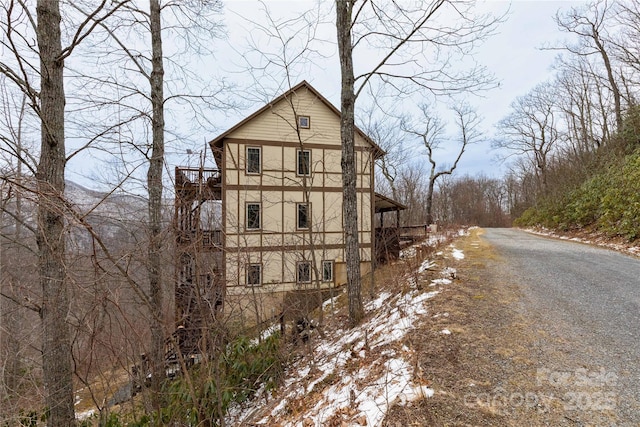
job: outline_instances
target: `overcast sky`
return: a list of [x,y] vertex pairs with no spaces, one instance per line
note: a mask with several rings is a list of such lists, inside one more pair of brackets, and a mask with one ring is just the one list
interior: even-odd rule
[[[509,11],[506,21],[497,27],[497,34],[488,39],[478,51],[477,59],[491,71],[500,83],[499,87],[484,94],[484,99],[473,101],[482,117],[488,140],[493,130],[494,124],[508,113],[510,103],[518,96],[526,94],[535,85],[551,78],[553,74],[551,68],[556,52],[541,50],[542,45],[566,39],[566,35],[558,31],[552,18],[557,10],[582,5],[582,1],[494,1],[485,2],[482,7],[499,14]],[[248,72],[241,71],[243,54],[248,57],[246,42],[252,38],[258,45],[264,41],[248,20],[264,22],[261,18],[263,6],[258,2],[246,0],[225,1],[225,20],[228,31],[228,42],[237,52],[221,49],[224,60],[217,63],[233,75],[233,80],[241,84],[250,85],[255,76],[251,77]],[[325,44],[322,51],[326,58],[314,58],[313,63],[295,73],[293,85],[305,78],[335,105],[339,107],[340,85],[339,66],[335,44],[335,29],[329,25],[320,31],[318,37],[328,39],[333,45]],[[489,141],[470,148],[463,158],[456,175],[483,173],[489,176],[499,177],[505,170],[504,165],[495,160],[496,153],[491,150]],[[314,2],[290,1],[266,1],[267,6],[275,20],[289,18],[313,6]],[[221,119],[221,127],[204,138],[210,139],[261,106],[261,101],[240,112]],[[441,164],[445,164],[454,154],[443,149],[437,155]],[[268,78],[263,75],[256,78],[264,82],[263,86],[269,86]],[[273,93],[270,97],[267,92],[257,97],[273,98],[281,93]]]
[[[540,49],[542,45],[562,41],[567,37],[557,29],[552,18],[558,10],[583,5],[584,1],[494,1],[478,2],[484,10],[500,15],[509,11],[507,19],[497,27],[496,32],[477,50],[477,60],[488,68],[501,85],[485,93],[483,98],[472,100],[483,120],[482,125],[486,133],[485,142],[468,148],[456,172],[455,176],[484,174],[490,177],[501,177],[506,169],[504,164],[496,160],[496,152],[491,150],[490,143],[496,123],[509,113],[509,105],[517,97],[525,94],[536,85],[553,77],[551,66],[557,53]],[[255,63],[259,54],[250,50],[250,42],[260,51],[276,51],[279,43],[267,42],[263,32],[270,30],[264,11],[265,3],[275,21],[294,19],[318,4],[314,1],[293,0],[279,1],[229,0],[224,2],[224,14],[221,18],[226,27],[228,35],[225,40],[212,38],[211,43],[216,46],[215,56],[191,55],[188,68],[193,71],[223,77],[236,84],[237,88],[227,96],[231,99],[241,101],[244,108],[240,110],[222,110],[211,112],[210,128],[183,131],[177,139],[168,131],[169,141],[167,148],[167,170],[172,171],[175,166],[198,166],[198,154],[206,153],[206,167],[213,167],[214,163],[206,143],[264,105],[268,101],[280,95],[287,87],[272,67],[263,73],[247,70],[247,60]],[[326,42],[314,45],[320,53],[294,69],[291,86],[306,79],[333,104],[339,107],[340,79],[332,1],[322,0],[321,8],[326,14],[326,24],[320,27],[316,36]],[[68,167],[67,178],[83,185],[98,189],[95,160],[80,158]],[[168,125],[169,131],[194,121],[192,116],[185,116],[179,111],[173,111],[166,115],[171,121]],[[458,150],[454,141],[449,150],[443,147],[436,154],[437,165],[446,165],[452,162]],[[417,147],[413,159],[426,162],[426,156],[416,140]],[[304,39],[304,30],[292,39],[292,52],[300,46],[295,43]],[[356,68],[364,63],[372,58],[355,57]],[[360,100],[356,105],[356,115],[364,113]],[[285,34],[296,26],[292,24],[283,28]],[[256,26],[256,22],[265,26],[261,32]],[[171,46],[165,46],[165,51],[171,51]],[[188,109],[184,114],[193,114]],[[445,121],[453,118],[444,116]]]

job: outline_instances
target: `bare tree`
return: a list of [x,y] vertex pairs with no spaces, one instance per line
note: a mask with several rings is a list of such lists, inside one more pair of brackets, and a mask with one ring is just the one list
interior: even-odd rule
[[[165,339],[167,335],[167,291],[172,288],[168,283],[169,269],[166,262],[168,222],[163,213],[166,201],[163,197],[167,180],[164,176],[167,136],[177,138],[176,121],[168,125],[165,121],[165,109],[171,103],[178,103],[194,111],[192,124],[208,121],[202,109],[213,109],[225,103],[220,96],[224,82],[218,86],[199,78],[198,73],[186,67],[179,57],[187,52],[211,52],[210,37],[220,36],[220,26],[217,16],[221,9],[220,1],[200,2],[163,2],[152,0],[147,11],[133,3],[126,5],[118,15],[116,25],[106,25],[96,22],[103,38],[99,39],[101,53],[96,60],[101,64],[118,64],[91,73],[81,70],[74,70],[100,97],[92,96],[82,101],[97,109],[111,113],[99,133],[100,149],[113,153],[124,172],[114,188],[136,188],[134,182],[145,182],[144,189],[148,195],[146,220],[144,226],[147,236],[143,265],[147,273],[147,283],[143,285],[135,278],[126,278],[137,291],[143,305],[148,308],[151,342],[147,353],[151,375],[150,407],[159,414],[161,405],[160,387],[165,374]],[[82,6],[76,4],[75,9],[90,20],[90,15]],[[171,37],[167,54],[163,40],[165,34]],[[146,181],[137,173],[138,168],[147,170]],[[87,55],[96,56],[96,50],[91,46]],[[131,273],[120,271],[127,276]]]
[[606,79],[614,99],[614,107],[617,129],[621,129],[623,120],[622,107],[622,95],[612,61],[611,52],[613,48],[607,28],[612,25],[611,15],[612,11],[612,2],[598,0],[582,8],[573,7],[566,13],[558,13],[555,18],[558,28],[578,36],[579,41],[577,46],[568,45],[563,48],[576,55],[581,56],[599,55],[606,72]]
[[404,204],[407,208],[401,215],[403,224],[407,226],[427,223],[426,222],[425,208],[426,204],[426,198],[428,183],[426,177],[427,175],[423,163],[417,162],[410,162],[400,169],[397,181],[397,200]]
[[[381,108],[377,102],[364,110],[359,116],[360,127],[386,154],[376,160],[376,191],[389,194],[394,199],[398,200],[397,180],[402,166],[408,162],[411,154],[406,145],[406,136],[402,130],[402,122],[407,119],[400,114],[385,113],[386,108]],[[380,94],[369,94],[374,99]]]
[[31,272],[36,270],[35,261],[36,249],[34,228],[26,222],[33,212],[30,201],[34,195],[24,190],[24,185],[32,187],[33,181],[28,178],[38,163],[28,154],[33,152],[33,139],[37,138],[37,119],[27,104],[27,97],[12,87],[5,75],[0,75],[2,86],[0,90],[0,103],[3,107],[0,117],[0,189],[0,360],[1,381],[0,386],[0,423],[7,423],[18,411],[21,406],[22,391],[31,381],[32,365],[26,361],[31,352],[30,344],[34,342],[33,336],[40,336],[31,325],[37,325],[38,307],[31,305],[29,301],[40,301],[32,294],[36,291],[37,279]]
[[440,180],[438,187],[438,196],[434,205],[437,220],[449,225],[475,225],[485,227],[502,227],[510,225],[507,212],[505,183],[501,180],[489,178],[482,175],[473,177],[465,176],[456,179]]
[[479,136],[478,127],[480,120],[476,112],[467,105],[461,104],[453,108],[456,118],[456,124],[460,133],[459,149],[452,164],[447,167],[439,167],[436,160],[435,151],[443,146],[445,125],[430,109],[428,105],[424,104],[420,108],[423,116],[416,120],[418,124],[404,124],[403,127],[406,132],[420,138],[425,148],[429,164],[429,177],[426,198],[426,220],[427,224],[433,223],[432,209],[435,186],[438,179],[445,175],[450,175],[454,172],[468,145],[478,141]]
[[155,408],[159,414],[161,402],[159,395],[162,380],[165,376],[164,369],[164,345],[165,337],[162,319],[163,319],[164,297],[161,279],[161,265],[162,261],[161,252],[163,246],[162,237],[162,215],[163,172],[165,148],[164,135],[165,128],[164,119],[164,70],[163,66],[161,10],[159,0],[151,0],[149,17],[151,40],[151,73],[149,77],[152,109],[152,145],[147,176],[149,199],[148,207],[149,211],[149,226],[150,236],[148,254],[149,291],[151,303],[152,314],[151,331],[152,401]]
[[610,123],[613,119],[610,113],[610,99],[607,95],[607,89],[603,87],[599,78],[594,77],[596,73],[594,66],[587,57],[577,57],[573,58],[562,58],[556,63],[557,75],[554,85],[557,89],[556,95],[559,106],[564,114],[567,125],[567,137],[574,155],[579,156],[593,152],[610,140],[611,136]]
[[[35,17],[28,4],[11,1],[3,7],[2,28],[3,35],[2,44],[10,55],[0,63],[0,71],[28,98],[30,106],[40,119],[41,142],[36,170],[37,210],[37,234],[39,282],[42,289],[42,301],[39,305],[43,337],[42,352],[45,398],[49,413],[47,424],[53,426],[67,426],[75,425],[70,333],[67,321],[69,303],[67,280],[64,191],[66,158],[65,143],[65,110],[64,71],[65,61],[84,38],[88,36],[95,27],[90,20],[81,21],[72,35],[69,45],[63,48],[61,29],[61,12],[58,0],[38,0]],[[120,2],[108,6],[104,0],[91,14],[96,21],[104,20],[120,7]],[[35,62],[33,45],[24,31],[33,30],[37,39],[36,48],[39,66]]]
[[[450,3],[442,0],[420,3],[411,8],[396,4],[383,6],[374,1],[363,2],[356,6],[356,2],[347,0],[336,0],[336,23],[338,47],[341,70],[341,139],[343,147],[342,165],[343,171],[343,207],[345,223],[346,255],[350,321],[352,325],[358,324],[364,314],[361,295],[360,258],[357,230],[358,226],[355,171],[354,134],[355,102],[362,91],[377,77],[382,84],[388,84],[401,88],[402,94],[419,88],[436,93],[449,93],[462,90],[473,91],[491,86],[491,80],[483,68],[475,66],[458,75],[451,75],[446,65],[451,62],[456,54],[470,53],[475,45],[492,31],[499,20],[489,16],[478,16],[473,13],[473,2]],[[354,73],[354,49],[365,46],[380,48],[379,56],[371,70],[363,72],[356,77]],[[427,52],[436,52],[435,63],[440,64],[435,67],[420,63],[420,59],[426,59]],[[453,19],[453,24],[449,26],[430,25],[440,19]],[[404,71],[393,65],[404,64]],[[446,13],[453,14],[445,18]]]
[[551,155],[561,140],[561,134],[559,130],[559,116],[552,84],[546,83],[537,86],[525,96],[518,97],[511,105],[512,111],[508,116],[501,120],[498,126],[501,132],[502,137],[494,142],[494,147],[504,148],[510,151],[512,155],[523,156],[530,162],[536,172],[541,190],[547,191],[547,177],[548,165]]

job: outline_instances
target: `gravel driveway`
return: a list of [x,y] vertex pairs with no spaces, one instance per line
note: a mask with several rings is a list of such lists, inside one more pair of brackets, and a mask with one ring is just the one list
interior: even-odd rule
[[464,252],[465,259],[436,261],[456,269],[457,275],[453,283],[436,288],[441,293],[427,304],[428,314],[404,343],[414,351],[416,370],[424,382],[435,391],[434,396],[404,405],[394,405],[382,424],[386,427],[425,426],[435,427],[468,426],[522,427],[544,426],[561,427],[640,426],[640,311],[639,306],[640,260],[614,252],[578,243],[541,237],[513,229],[472,229],[470,235],[456,240],[453,245]]
[[517,305],[520,315],[536,329],[533,333],[537,337],[531,344],[530,353],[536,364],[537,393],[545,394],[560,402],[566,419],[580,425],[640,425],[640,260],[609,250],[574,242],[547,238],[512,229],[487,229],[482,237],[493,246],[499,257],[493,267],[501,270],[499,274],[512,280],[519,288],[521,296]]

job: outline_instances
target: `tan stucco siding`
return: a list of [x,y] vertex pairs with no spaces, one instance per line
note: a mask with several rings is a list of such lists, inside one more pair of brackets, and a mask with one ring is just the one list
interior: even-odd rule
[[[300,139],[295,131],[295,113],[284,100],[257,115],[227,135],[223,142],[223,188],[226,261],[226,278],[229,286],[246,287],[246,264],[255,263],[262,265],[262,286],[257,292],[272,292],[275,285],[278,291],[301,288],[296,282],[297,263],[303,259],[316,261],[320,273],[322,260],[334,260],[334,284],[342,284],[347,280],[344,268],[344,232],[342,206],[342,188],[341,149],[339,117],[326,104],[305,89],[293,97],[296,113],[310,117],[310,129],[300,129]],[[371,253],[372,165],[372,150],[368,142],[356,133],[356,160],[359,233],[363,274],[370,268]],[[305,183],[308,190],[310,209],[310,229],[300,230],[297,223],[297,204],[305,202]],[[246,203],[260,203],[261,227],[257,230],[246,230]],[[311,174],[304,178],[297,174],[298,151],[302,148],[311,152]],[[246,171],[247,146],[260,148],[260,172],[253,174]]]
[[[313,258],[310,251],[306,251],[303,256],[302,251],[266,252],[259,254],[241,254],[235,257],[235,261],[228,266],[228,275],[234,279],[228,285],[245,288],[246,278],[246,266],[250,263],[258,263],[262,265],[263,277],[263,286],[254,288],[258,291],[269,290],[269,285],[278,284],[278,290],[290,290],[304,288],[314,288],[318,286],[325,288],[343,284],[344,280],[336,275],[335,266],[341,262],[343,255],[342,250],[337,249],[329,250],[317,249],[315,253],[316,266],[319,276],[318,281],[315,275],[316,270],[312,269],[312,283],[296,283],[297,266],[300,261],[311,261]],[[330,282],[322,282],[322,261],[334,261],[334,280]]]

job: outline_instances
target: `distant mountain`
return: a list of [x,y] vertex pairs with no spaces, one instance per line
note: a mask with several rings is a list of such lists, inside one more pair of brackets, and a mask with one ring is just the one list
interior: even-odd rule
[[[141,196],[120,191],[112,193],[103,192],[92,190],[72,181],[66,181],[65,197],[74,209],[78,216],[90,224],[93,230],[111,247],[138,245],[147,238],[145,226],[148,216],[147,198]],[[80,221],[76,219],[74,215],[66,215],[70,230],[70,249],[81,251],[92,248],[92,238]],[[201,204],[201,221],[211,223],[211,228],[220,228],[220,221],[221,209],[220,202],[213,202]],[[34,197],[25,195],[22,200],[22,216],[28,225],[35,226],[37,221],[35,201]],[[165,199],[163,216],[165,227],[169,233],[173,217],[174,202],[172,198]],[[11,235],[15,229],[15,221],[8,215],[3,215],[0,230],[0,234]],[[15,198],[6,204],[9,211],[15,212]]]
[[[112,194],[91,190],[71,181],[66,181],[65,197],[79,215],[88,222],[99,236],[111,245],[115,245],[139,242],[144,235],[144,225],[147,219],[147,200],[143,197],[136,195],[117,193]],[[70,230],[70,249],[85,250],[91,245],[91,237],[79,221],[75,220],[73,215],[66,215]],[[22,198],[21,216],[27,225],[35,227],[37,219],[36,201],[32,194],[25,194]],[[0,233],[10,237],[15,231],[15,219],[10,215],[5,213],[1,218]],[[167,228],[172,218],[173,200],[167,200],[165,216]],[[13,197],[6,201],[5,207],[10,213],[16,214],[15,192]],[[25,244],[30,241],[29,236],[24,234]]]

